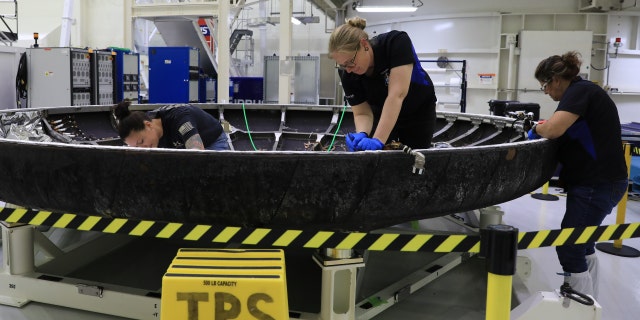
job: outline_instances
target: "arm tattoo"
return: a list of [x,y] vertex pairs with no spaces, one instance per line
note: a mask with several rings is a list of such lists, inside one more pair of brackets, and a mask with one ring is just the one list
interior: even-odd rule
[[205,149],[201,138],[199,134],[195,134],[185,141],[185,148],[188,149],[196,149],[203,150]]

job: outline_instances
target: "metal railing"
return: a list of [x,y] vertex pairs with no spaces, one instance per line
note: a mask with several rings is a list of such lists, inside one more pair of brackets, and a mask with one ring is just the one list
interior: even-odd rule
[[[0,0],[0,42],[8,46],[11,46],[13,42],[17,41],[18,37],[18,31],[17,33],[18,25],[17,21],[18,17],[18,9],[17,0]],[[6,13],[2,12],[7,4],[13,4],[13,13]],[[15,32],[7,21],[8,20],[15,20]]]

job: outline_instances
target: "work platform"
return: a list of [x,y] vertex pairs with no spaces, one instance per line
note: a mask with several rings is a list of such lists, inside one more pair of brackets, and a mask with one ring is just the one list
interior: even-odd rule
[[[5,257],[4,271],[0,276],[1,281],[12,285],[0,291],[2,304],[25,308],[31,301],[138,319],[158,319],[162,277],[179,248],[211,248],[217,245],[182,240],[150,238],[34,226],[2,222]],[[290,313],[291,319],[371,319],[428,283],[441,277],[472,257],[470,253],[444,253],[356,252],[348,259],[327,259],[321,251],[299,248],[287,248],[285,252]],[[415,223],[391,228],[383,231],[417,233]],[[439,222],[460,230],[465,229],[457,223],[438,218]],[[380,278],[373,269],[388,270],[392,267],[393,271]],[[232,243],[217,246],[221,248],[241,247]],[[350,304],[343,303],[345,293]],[[342,317],[343,312],[350,314],[347,318]],[[345,275],[353,278],[345,282]],[[398,260],[404,263],[393,266]],[[29,251],[34,256],[30,260]],[[481,274],[485,268],[479,268]],[[29,245],[34,245],[34,252]]]
[[[105,239],[111,246],[103,251],[93,253],[93,261],[62,261],[47,264],[48,271],[66,274],[66,279],[82,279],[85,284],[99,283],[110,289],[136,286],[139,292],[157,292],[166,265],[174,256],[177,248],[185,245],[179,241],[132,237],[52,228],[44,234],[62,247],[73,248],[78,243],[87,243],[96,237]],[[376,320],[401,319],[484,319],[486,292],[486,268],[484,259],[473,256],[411,295],[398,295],[398,302],[372,318]],[[634,283],[640,271],[636,261],[599,253],[602,271],[607,282],[602,281],[600,302],[603,306],[603,320],[631,320],[640,309]],[[368,255],[366,267],[360,269],[359,291],[356,300],[361,302],[373,293],[380,292],[416,271],[423,272],[438,254],[431,253],[379,252],[370,251]],[[290,307],[292,316],[302,317],[319,313],[322,271],[312,257],[314,250],[288,249],[286,255]],[[543,202],[526,195],[499,206],[506,212],[504,222],[518,227],[523,231],[547,229],[557,227],[564,207],[564,196],[554,202]],[[554,274],[560,269],[553,246],[519,251],[519,255],[529,259],[530,273],[526,276],[517,275],[514,279],[514,290],[551,291],[558,288],[559,277]],[[120,319],[124,318],[32,302],[21,308],[0,306],[0,319],[20,320],[47,317],[54,319]],[[628,221],[640,221],[640,204],[635,200],[628,204]],[[414,224],[398,226],[405,229],[416,227],[434,226],[428,219]],[[627,239],[625,244],[640,248],[640,239]],[[616,218],[611,214],[603,223],[612,225]],[[41,253],[35,256],[37,264],[45,260]],[[77,256],[83,256],[92,250],[76,251]],[[384,305],[383,301],[373,299],[371,304]],[[458,228],[450,220],[439,222]],[[519,266],[520,271],[527,267]],[[124,311],[133,312],[122,307]]]

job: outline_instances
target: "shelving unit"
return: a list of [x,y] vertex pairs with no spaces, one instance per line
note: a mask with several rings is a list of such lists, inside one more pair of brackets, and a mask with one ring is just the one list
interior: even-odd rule
[[[429,74],[434,84],[439,104],[447,104],[452,105],[457,103],[460,107],[460,112],[466,112],[467,96],[467,73],[466,75],[467,64],[467,60],[457,60],[440,59],[436,60],[420,60],[423,67]],[[442,101],[440,97],[447,97],[450,99],[458,99],[457,101],[449,100]]]

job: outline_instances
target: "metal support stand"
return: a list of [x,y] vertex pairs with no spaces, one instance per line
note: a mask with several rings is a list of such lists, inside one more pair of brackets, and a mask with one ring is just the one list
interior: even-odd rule
[[[153,295],[148,291],[69,278],[64,275],[55,275],[40,273],[34,263],[36,241],[42,237],[35,236],[35,226],[0,222],[2,230],[3,260],[0,272],[0,283],[7,284],[0,286],[0,304],[21,307],[32,301],[94,312],[138,319],[159,319],[160,295]],[[86,245],[98,244],[91,250],[95,254],[104,254],[110,251],[104,245],[110,242],[112,249],[121,245],[118,240],[100,237],[109,241],[92,242]],[[43,248],[46,254],[52,256],[59,255],[62,251],[53,248],[51,243],[47,239],[37,246]],[[63,269],[70,270],[69,266],[62,268],[63,264],[51,265],[58,258],[54,257],[52,261],[45,263],[57,269]],[[64,257],[74,256],[73,252],[60,255]]]
[[[402,278],[373,293],[366,292],[367,297],[356,304],[356,320],[363,320],[371,319],[395,305],[405,300],[412,294],[446,274],[457,266],[474,256],[474,253],[464,252],[451,252],[438,254],[430,253],[436,256],[421,266],[414,267],[417,271],[407,274]],[[487,208],[486,213],[481,210],[457,214],[455,218],[450,216],[428,219],[430,226],[445,224],[442,229],[421,229],[418,222],[412,222],[411,226],[407,225],[396,228],[377,229],[375,232],[386,233],[419,234],[460,234],[459,232],[450,229],[452,223],[465,229],[470,234],[477,234],[479,225],[484,221],[501,221],[502,212],[495,208]],[[358,283],[357,288],[358,295],[363,291],[367,266],[360,271],[357,279]],[[365,251],[363,255],[365,264],[369,265],[370,251]],[[484,219],[482,214],[488,214]]]
[[430,283],[441,277],[458,265],[470,258],[474,254],[451,252],[443,255],[439,258],[421,267],[416,271],[406,276],[400,280],[377,292],[369,295],[370,299],[366,299],[360,302],[356,305],[356,320],[366,320],[371,319],[393,306],[407,298],[412,294]]
[[454,223],[464,227],[470,231],[477,234],[481,228],[485,228],[489,225],[495,225],[502,224],[502,218],[504,213],[499,206],[490,206],[484,208],[445,216],[444,218]]
[[364,267],[364,261],[362,257],[353,257],[353,250],[347,250],[327,249],[323,255],[317,254],[313,256],[314,261],[322,268],[321,309],[319,320],[355,320],[355,308],[356,280],[357,268]]
[[498,225],[502,224],[502,218],[504,215],[504,213],[499,206],[491,206],[489,207],[483,208],[479,210],[480,214],[479,223],[479,228],[482,229],[486,228],[490,225]]

